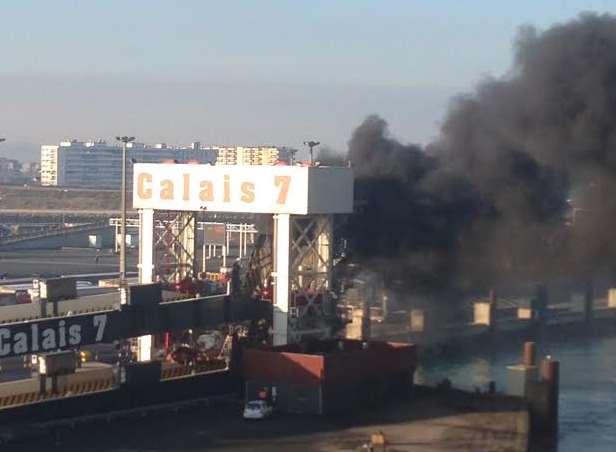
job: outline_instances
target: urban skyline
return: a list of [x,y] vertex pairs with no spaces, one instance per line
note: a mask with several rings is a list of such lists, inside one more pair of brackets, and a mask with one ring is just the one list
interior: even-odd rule
[[134,137],[123,137],[129,140],[123,145],[102,140],[80,141],[75,139],[62,141],[56,145],[41,145],[40,156],[40,183],[44,186],[58,186],[114,188],[120,185],[121,179],[123,146],[126,146],[127,179],[132,180],[133,166],[129,163],[158,163],[168,161],[196,163],[207,163],[217,165],[274,165],[280,162],[291,163],[298,150],[284,147],[268,146],[204,146],[199,142],[194,142],[187,146],[172,146],[162,143],[151,145],[138,142]]
[[[275,143],[300,148],[303,141],[316,138],[326,146],[344,153],[352,130],[368,115],[375,113],[385,118],[399,141],[427,144],[437,135],[451,96],[472,90],[481,79],[506,75],[510,67],[511,43],[519,27],[529,23],[540,29],[575,16],[581,10],[613,11],[613,5],[606,1],[560,2],[557,9],[548,2],[517,1],[515,6],[483,1],[460,2],[444,1],[439,8],[420,2],[390,1],[387,8],[375,2],[322,1],[289,5],[271,0],[241,7],[215,2],[186,1],[180,8],[176,4],[108,1],[85,5],[65,0],[50,3],[30,1],[8,3],[3,10],[3,37],[0,48],[4,57],[0,75],[0,132],[11,141],[1,150],[6,157],[27,156],[34,162],[39,144],[58,142],[66,135],[113,137],[118,130],[128,130],[145,142],[196,140],[211,143]],[[169,31],[165,33],[141,33],[142,26]],[[136,27],[116,11],[138,18]],[[230,24],[235,32],[226,33]]]

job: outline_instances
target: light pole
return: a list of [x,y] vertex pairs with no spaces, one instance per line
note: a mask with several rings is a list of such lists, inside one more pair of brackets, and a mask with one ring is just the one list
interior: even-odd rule
[[119,283],[120,287],[125,286],[126,280],[126,160],[127,144],[135,140],[135,137],[123,136],[116,136],[116,140],[122,142],[122,161],[121,184],[121,221],[120,240],[121,238],[120,247],[120,260]]
[[289,151],[290,155],[290,163],[291,165],[295,165],[295,157],[298,151],[297,149],[292,148],[291,147]]
[[320,144],[320,143],[321,142],[309,140],[311,141],[304,141],[303,144],[309,147],[310,153],[310,164],[313,165],[314,163],[314,153],[313,149]]

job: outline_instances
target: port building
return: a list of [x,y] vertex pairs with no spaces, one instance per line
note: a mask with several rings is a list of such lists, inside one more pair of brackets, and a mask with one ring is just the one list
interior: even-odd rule
[[247,402],[253,400],[264,400],[276,406],[281,412],[309,414],[328,414],[351,411],[362,406],[377,404],[389,397],[404,397],[412,386],[417,359],[415,345],[403,343],[338,339],[332,339],[258,349],[254,348],[245,349],[242,355],[242,371],[245,381],[244,395]]

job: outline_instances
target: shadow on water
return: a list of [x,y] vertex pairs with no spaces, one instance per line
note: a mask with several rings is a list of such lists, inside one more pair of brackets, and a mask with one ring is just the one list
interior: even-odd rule
[[447,377],[455,386],[471,390],[476,387],[484,388],[490,381],[496,382],[497,390],[504,391],[506,383],[506,366],[520,362],[523,342],[531,339],[537,343],[538,357],[550,355],[561,362],[560,400],[558,444],[541,443],[535,451],[556,450],[560,452],[594,451],[601,452],[612,451],[616,442],[616,335],[608,330],[596,330],[577,327],[559,329],[553,328],[508,338],[508,340],[483,340],[470,343],[451,345],[430,350],[422,355],[420,360],[421,366],[417,373],[417,382],[433,384]]

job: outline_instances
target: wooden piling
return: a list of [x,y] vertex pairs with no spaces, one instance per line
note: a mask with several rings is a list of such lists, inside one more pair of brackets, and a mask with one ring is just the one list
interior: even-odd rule
[[524,346],[523,355],[523,365],[528,366],[536,366],[536,347],[535,342],[530,342],[525,342]]
[[558,432],[559,384],[559,362],[548,356],[540,363],[540,380],[530,384],[527,399],[529,404],[533,429],[536,434],[545,435],[554,435]]
[[541,378],[546,381],[551,385],[557,390],[559,385],[559,361],[555,360],[548,356],[542,361],[541,366]]

